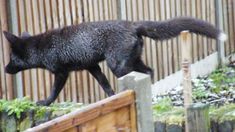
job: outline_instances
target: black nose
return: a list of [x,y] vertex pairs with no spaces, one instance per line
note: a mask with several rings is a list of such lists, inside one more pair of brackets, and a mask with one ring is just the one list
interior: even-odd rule
[[9,68],[7,65],[5,68],[5,72],[11,74],[15,74],[19,71],[17,69]]

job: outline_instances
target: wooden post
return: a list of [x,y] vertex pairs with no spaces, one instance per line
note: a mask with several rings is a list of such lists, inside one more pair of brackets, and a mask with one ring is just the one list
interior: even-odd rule
[[210,125],[209,110],[209,106],[204,104],[198,103],[199,104],[194,104],[189,106],[187,109],[187,113],[188,127],[188,131],[191,132],[209,132],[210,130]]
[[151,85],[151,81],[150,76],[142,73],[134,72],[132,72],[118,79],[118,90],[119,92],[127,89],[131,89],[135,91],[136,95],[136,99],[137,115],[137,121],[138,131],[141,132],[154,132],[154,127],[152,111],[152,102]]
[[[183,89],[184,101],[185,113],[185,117],[187,117],[187,113],[186,111],[190,104],[191,105],[192,103],[192,92],[191,75],[191,68],[190,70],[191,58],[192,58],[191,55],[191,42],[190,44],[191,37],[190,33],[187,31],[183,31],[180,36],[182,52],[182,63],[183,81]],[[185,128],[186,132],[190,132],[188,126],[189,128],[188,124],[189,122],[187,118],[186,119],[185,124]]]
[[[215,3],[216,20],[216,25],[219,29],[223,30],[223,16],[222,11],[223,13],[222,8],[222,0],[216,0]],[[224,42],[223,42],[219,40],[215,43],[217,44],[218,58],[219,67],[222,67],[223,63],[225,63],[225,53]]]
[[191,76],[191,70],[190,66],[191,62],[191,48],[192,50],[191,46],[192,46],[190,42],[191,38],[191,36],[189,32],[187,31],[183,31],[180,36],[181,38],[182,55],[182,63],[183,79],[184,96],[184,104],[187,108],[192,102],[192,93]]
[[185,120],[185,131],[188,132],[209,132],[210,128],[209,111],[208,107],[207,105],[199,104],[192,104],[192,93],[191,74],[191,70],[190,65],[192,60],[191,53],[191,45],[192,47],[190,40],[191,40],[191,36],[189,32],[187,31],[182,31],[180,37],[181,41],[182,53],[182,61],[183,81],[183,91],[184,99],[185,115],[186,119]]
[[125,1],[127,0],[117,0],[117,11],[118,19],[122,20],[126,20],[127,19],[126,12],[126,2]]
[[[9,31],[12,32],[14,34],[18,34],[19,30],[18,32],[18,24],[17,11],[16,9],[17,5],[16,0],[9,0],[8,2],[7,0],[8,11],[9,21],[8,19]],[[13,76],[14,83],[13,88],[14,86],[14,91],[15,95],[14,96],[18,98],[22,98],[23,96],[23,94],[22,73],[20,72]]]

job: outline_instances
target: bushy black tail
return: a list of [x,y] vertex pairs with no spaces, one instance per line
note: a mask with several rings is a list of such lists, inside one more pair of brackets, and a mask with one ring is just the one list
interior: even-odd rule
[[160,40],[169,39],[173,37],[175,37],[180,34],[181,31],[187,30],[190,32],[207,36],[208,37],[221,40],[221,41],[225,41],[226,39],[226,35],[218,29],[209,23],[205,21],[193,18],[187,17],[178,17],[180,18],[176,18],[164,21],[157,22],[153,21],[146,21],[136,22],[133,24],[137,27],[136,28],[138,35],[145,36],[149,37],[156,40]]

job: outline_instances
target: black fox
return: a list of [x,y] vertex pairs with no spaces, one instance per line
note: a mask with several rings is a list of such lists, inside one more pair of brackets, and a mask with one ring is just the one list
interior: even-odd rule
[[76,25],[69,26],[59,29],[48,31],[44,33],[32,36],[26,33],[19,37],[5,31],[4,34],[10,44],[12,51],[9,64],[5,68],[6,73],[14,74],[20,71],[32,68],[40,68],[47,69],[55,75],[54,85],[50,96],[45,100],[36,102],[41,105],[50,105],[57,97],[67,80],[69,72],[76,70],[88,70],[96,79],[109,97],[115,94],[98,64],[101,61],[106,60],[108,66],[117,77],[120,77],[132,71],[136,71],[149,74],[153,77],[153,73],[151,68],[145,65],[141,59],[141,55],[143,46],[143,36],[149,37],[155,40],[163,40],[172,38],[180,34],[181,31],[186,30],[212,38],[217,39],[222,39],[226,36],[221,31],[205,21],[187,17],[180,17],[160,22],[150,21],[130,22],[132,21],[114,21],[92,22],[87,22]]

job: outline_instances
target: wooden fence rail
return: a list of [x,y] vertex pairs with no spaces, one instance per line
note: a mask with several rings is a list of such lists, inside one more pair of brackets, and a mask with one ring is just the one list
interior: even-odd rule
[[[191,16],[205,20],[215,25],[219,19],[223,21],[221,27],[228,35],[230,40],[225,43],[225,53],[227,56],[235,51],[234,26],[235,28],[235,4],[234,0],[153,0],[49,0],[0,0],[0,7],[0,80],[0,98],[8,99],[25,96],[29,96],[33,101],[44,99],[50,95],[50,93],[54,77],[47,71],[40,69],[27,70],[12,77],[4,72],[4,66],[8,63],[10,50],[6,40],[2,33],[4,29],[19,35],[24,31],[28,31],[32,34],[37,34],[55,28],[63,27],[68,25],[81,23],[85,21],[91,21],[112,20],[121,19],[137,21],[140,20],[153,20],[155,21],[164,20],[178,16]],[[178,37],[170,40],[161,42],[157,42],[149,39],[145,39],[143,59],[147,65],[154,69],[155,81],[162,79],[174,73],[180,69],[181,51]],[[88,103],[95,102],[106,97],[103,91],[95,80],[87,71],[82,72],[72,72],[67,82],[65,87],[62,91],[57,100],[58,102],[69,101]],[[200,36],[192,35],[192,63],[202,59],[210,54],[215,52],[217,47],[214,40]],[[100,64],[104,73],[113,87],[116,91],[117,85],[117,80],[113,75],[104,62]],[[221,3],[221,10],[217,10],[215,2]],[[223,15],[215,15],[220,13]]]
[[135,102],[135,98],[134,91],[130,90],[126,91],[111,97],[98,102],[87,106],[80,110],[78,110],[63,116],[50,121],[30,129],[26,130],[28,132],[43,132],[47,131],[52,132],[64,131],[71,132],[89,132],[93,131],[100,132],[117,132],[121,131],[128,132],[136,132],[136,121]]

